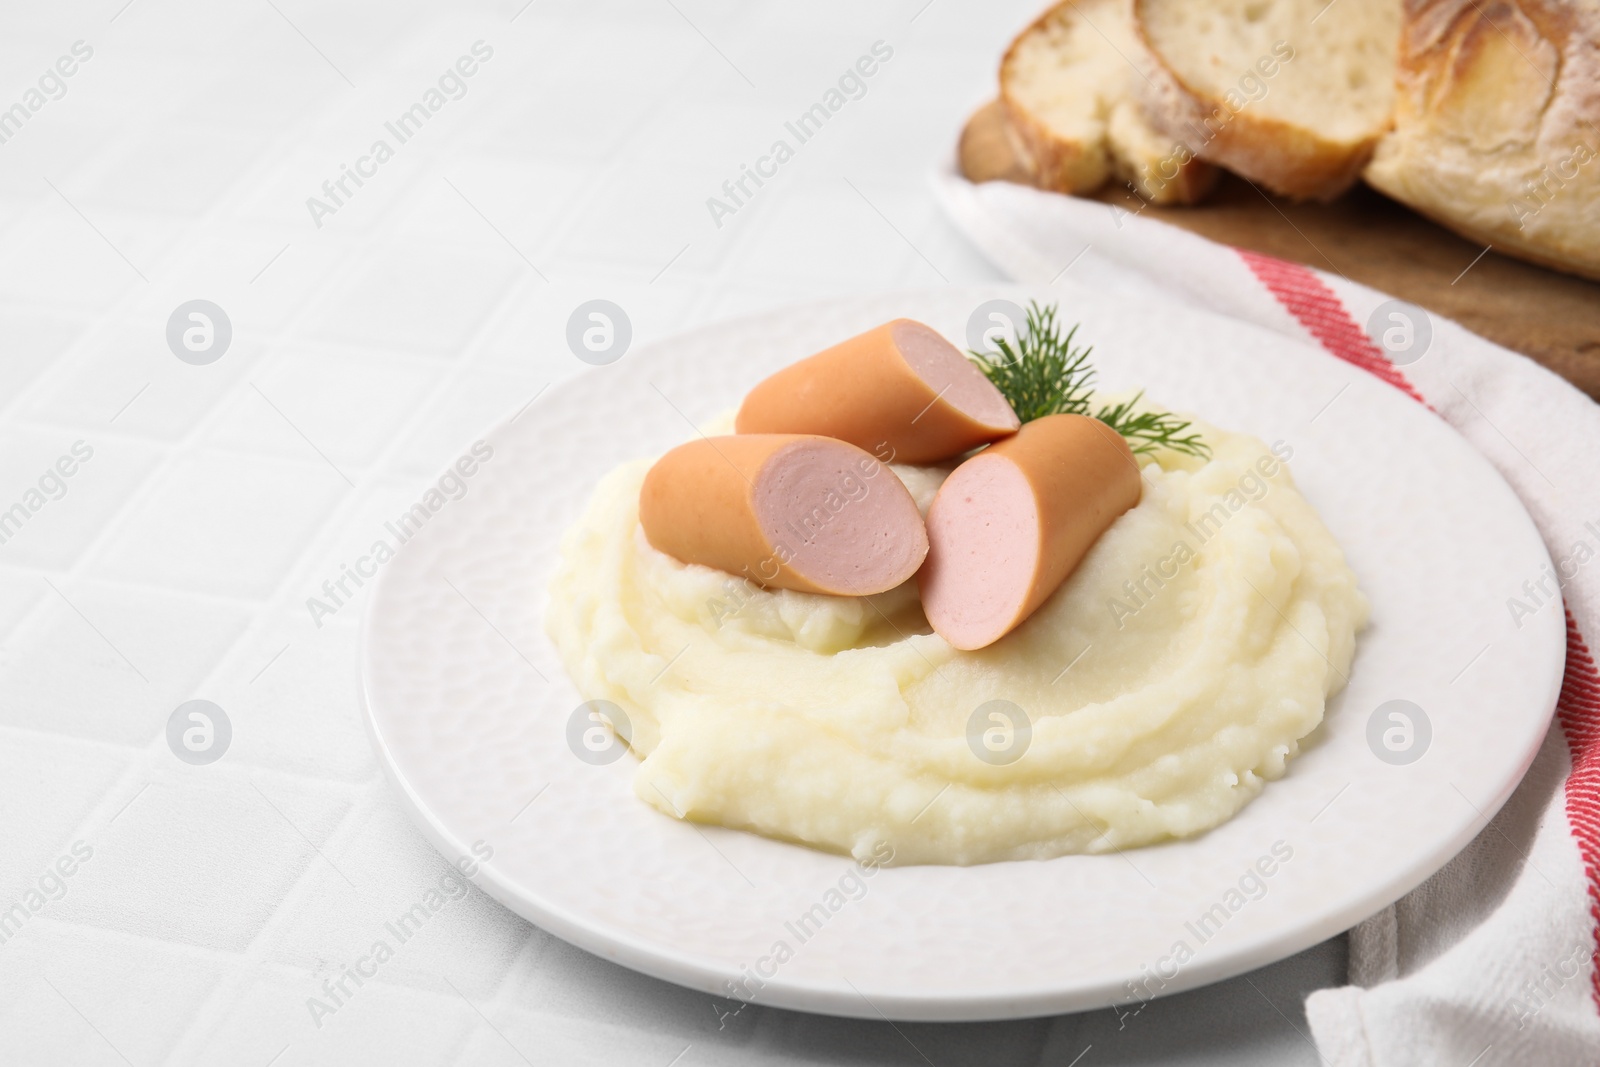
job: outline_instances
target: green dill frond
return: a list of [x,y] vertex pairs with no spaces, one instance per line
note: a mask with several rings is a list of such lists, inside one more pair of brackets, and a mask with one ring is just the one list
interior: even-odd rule
[[1135,454],[1147,454],[1166,449],[1201,458],[1210,458],[1211,450],[1196,432],[1188,432],[1193,424],[1170,413],[1134,410],[1142,392],[1127,400],[1092,411],[1094,368],[1088,361],[1093,346],[1078,348],[1073,343],[1078,328],[1075,324],[1062,335],[1055,304],[1042,309],[1037,302],[1030,302],[1024,331],[1014,344],[1003,337],[995,341],[998,354],[969,351],[970,357],[1006,399],[1023,423],[1052,414],[1093,415],[1125,437]]
[[1166,449],[1205,459],[1210,458],[1211,450],[1196,432],[1185,433],[1193,424],[1170,413],[1147,411],[1135,411],[1134,407],[1143,395],[1142,391],[1131,398],[1113,405],[1103,406],[1094,416],[1125,437],[1134,455],[1147,454]]
[[995,340],[999,355],[991,356],[972,351],[971,356],[983,372],[1006,398],[1023,422],[1058,413],[1088,414],[1094,370],[1087,362],[1092,348],[1075,348],[1072,344],[1077,327],[1072,327],[1063,338],[1056,321],[1056,306],[1041,309],[1037,303],[1030,303],[1025,330],[1017,339],[1015,346],[1003,336]]

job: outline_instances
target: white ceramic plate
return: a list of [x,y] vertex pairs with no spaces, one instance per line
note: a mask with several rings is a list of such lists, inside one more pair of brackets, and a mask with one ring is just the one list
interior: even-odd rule
[[[511,910],[576,945],[640,971],[726,998],[729,980],[759,975],[758,1003],[840,1015],[932,1020],[992,1019],[1088,1009],[1179,991],[1262,966],[1340,932],[1414,888],[1469,841],[1509,796],[1530,763],[1551,719],[1565,657],[1561,617],[1550,610],[1513,627],[1504,600],[1549,562],[1532,522],[1502,478],[1439,418],[1389,386],[1314,349],[1222,317],[1060,285],[1034,294],[1022,288],[944,289],[792,309],[696,331],[585,372],[483,435],[495,453],[383,570],[365,617],[360,666],[368,727],[381,761],[425,834],[453,861],[484,841],[494,852],[476,880]],[[1198,838],[1116,854],[978,866],[886,868],[803,943],[790,926],[850,869],[848,859],[739,832],[672,821],[632,796],[633,756],[597,768],[577,759],[565,740],[569,715],[585,698],[569,681],[541,624],[558,542],[602,474],[621,461],[666,450],[778,367],[896,315],[922,319],[960,343],[971,311],[988,298],[1053,300],[1093,343],[1103,387],[1146,386],[1159,402],[1294,448],[1294,477],[1342,544],[1373,606],[1346,688],[1288,772],[1230,822]],[[1422,708],[1432,732],[1423,757],[1403,766],[1377,758],[1367,739],[1374,709],[1399,698]],[[1293,853],[1266,878],[1247,877],[1274,846]],[[793,956],[776,963],[779,941]]]

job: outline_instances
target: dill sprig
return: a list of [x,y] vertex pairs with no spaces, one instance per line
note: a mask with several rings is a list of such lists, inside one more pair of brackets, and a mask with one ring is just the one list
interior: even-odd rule
[[1094,370],[1087,362],[1093,347],[1075,348],[1072,343],[1078,327],[1074,325],[1063,337],[1056,320],[1056,305],[1041,309],[1037,303],[1030,303],[1025,332],[1018,336],[1015,346],[1004,336],[995,338],[996,358],[973,350],[971,357],[1012,406],[1022,423],[1052,414],[1088,414]]
[[1133,397],[1115,404],[1102,407],[1094,416],[1124,437],[1135,455],[1151,453],[1161,449],[1167,449],[1202,458],[1209,458],[1211,451],[1197,432],[1183,433],[1191,427],[1191,422],[1166,412],[1136,411],[1134,407],[1143,395],[1142,390]]
[[1207,459],[1212,451],[1191,428],[1191,422],[1169,413],[1135,409],[1143,391],[1129,399],[1093,409],[1095,368],[1087,361],[1093,347],[1076,347],[1073,342],[1079,326],[1074,325],[1063,334],[1057,319],[1057,305],[1041,308],[1037,302],[1030,302],[1025,330],[1014,343],[1003,337],[995,339],[996,355],[973,351],[968,353],[988,379],[1002,393],[1023,423],[1052,414],[1091,414],[1123,436],[1136,456],[1165,449]]

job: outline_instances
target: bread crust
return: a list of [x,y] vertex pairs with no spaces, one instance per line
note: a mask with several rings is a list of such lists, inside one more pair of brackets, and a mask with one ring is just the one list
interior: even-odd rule
[[1153,0],[1133,0],[1133,32],[1149,75],[1141,95],[1146,115],[1157,130],[1185,145],[1199,158],[1227,168],[1273,192],[1297,200],[1330,201],[1351,187],[1358,179],[1384,130],[1377,129],[1353,140],[1339,140],[1246,106],[1234,111],[1223,98],[1190,84],[1167,63],[1150,39],[1147,16]]
[[1405,4],[1394,128],[1380,143],[1364,175],[1369,184],[1466,237],[1532,262],[1600,281],[1600,0],[1477,0],[1410,0]]

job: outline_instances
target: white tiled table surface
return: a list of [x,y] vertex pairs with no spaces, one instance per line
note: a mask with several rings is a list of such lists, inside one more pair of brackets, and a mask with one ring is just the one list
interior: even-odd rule
[[[1121,1029],[1113,1012],[969,1027],[844,1021],[756,1007],[718,1019],[731,1005],[625,971],[553,939],[475,891],[447,907],[320,1027],[306,1005],[448,868],[405,819],[376,766],[359,722],[353,667],[359,599],[316,626],[305,603],[482,428],[581,366],[564,344],[565,319],[580,301],[605,296],[627,310],[637,345],[701,323],[828,295],[998,278],[936,211],[927,176],[948,159],[961,120],[993,90],[995,60],[1034,2],[737,3],[731,0],[360,5],[289,0],[7,3],[0,43],[0,107],[24,106],[0,147],[0,511],[20,501],[79,440],[94,452],[0,549],[0,906],[28,912],[0,947],[0,1064],[300,1064],[735,1063],[1132,1064],[1315,1063],[1298,1001],[1308,990],[1343,979],[1339,941],[1243,979],[1153,1004]],[[778,174],[718,227],[705,204],[879,40],[894,54]],[[478,40],[494,52],[421,129],[317,227],[306,204],[376,139]],[[164,740],[168,715],[194,697],[219,703],[235,728],[226,756],[207,767],[180,763]],[[168,315],[195,297],[221,305],[235,331],[225,355],[206,367],[180,362],[164,340]],[[80,41],[93,52],[69,78],[39,80]],[[65,878],[49,874],[76,843],[93,854]]]

